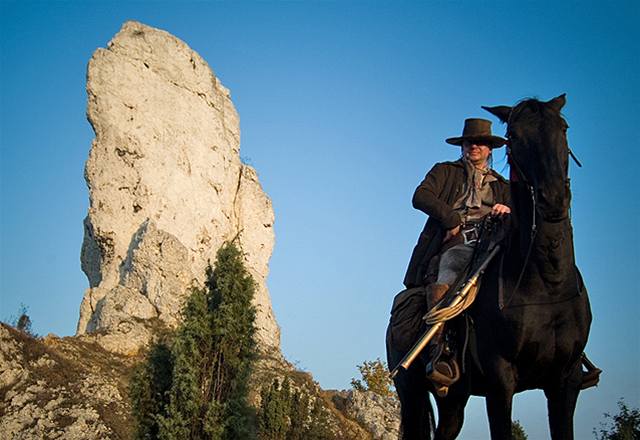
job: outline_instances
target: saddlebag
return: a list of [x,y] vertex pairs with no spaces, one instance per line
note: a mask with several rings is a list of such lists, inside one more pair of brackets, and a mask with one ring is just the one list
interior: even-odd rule
[[389,342],[394,349],[400,351],[408,351],[422,334],[426,329],[426,325],[422,318],[427,313],[427,304],[425,286],[418,286],[420,287],[409,288],[402,291],[395,296],[392,307],[389,328]]

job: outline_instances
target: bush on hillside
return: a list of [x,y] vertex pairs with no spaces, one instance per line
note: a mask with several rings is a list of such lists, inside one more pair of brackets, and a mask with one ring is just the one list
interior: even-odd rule
[[356,366],[360,372],[362,377],[362,380],[353,378],[350,383],[355,390],[364,391],[370,391],[385,397],[394,397],[393,384],[386,363],[377,358],[376,360],[370,361],[364,361],[363,364]]
[[261,391],[261,402],[258,414],[258,440],[327,440],[335,438],[330,426],[328,414],[322,403],[321,398],[316,396],[312,404],[308,395],[302,390],[294,389],[291,384],[287,377],[281,382],[277,378],[268,386],[264,386]]

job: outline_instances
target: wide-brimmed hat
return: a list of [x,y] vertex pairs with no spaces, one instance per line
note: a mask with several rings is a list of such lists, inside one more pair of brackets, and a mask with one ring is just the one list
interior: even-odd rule
[[469,118],[465,120],[462,136],[449,138],[445,140],[448,143],[454,145],[461,146],[465,140],[470,141],[485,141],[490,148],[495,148],[503,146],[507,141],[506,139],[492,134],[491,129],[492,122],[486,119],[474,118]]

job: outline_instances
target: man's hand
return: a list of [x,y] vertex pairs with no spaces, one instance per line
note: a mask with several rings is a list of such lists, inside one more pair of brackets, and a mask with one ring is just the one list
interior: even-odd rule
[[502,204],[495,204],[492,209],[491,212],[491,216],[496,216],[501,217],[511,213],[511,209],[507,206]]
[[454,237],[459,234],[460,230],[460,226],[459,225],[455,227],[446,231],[446,234],[443,240],[443,243],[445,243],[452,239]]

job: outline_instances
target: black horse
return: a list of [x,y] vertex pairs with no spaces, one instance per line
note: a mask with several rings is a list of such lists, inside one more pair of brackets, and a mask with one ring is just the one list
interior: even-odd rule
[[[572,232],[569,210],[571,197],[568,174],[569,150],[566,137],[567,125],[560,112],[565,103],[565,94],[546,102],[529,98],[514,106],[483,107],[507,124],[508,151],[511,168],[512,223],[503,246],[505,250],[487,269],[475,302],[467,312],[474,324],[475,350],[466,350],[463,377],[451,387],[446,397],[435,397],[439,418],[436,430],[428,394],[433,388],[425,377],[425,362],[419,357],[407,371],[401,371],[394,380],[402,405],[402,424],[405,439],[452,439],[456,438],[462,427],[465,407],[470,395],[485,396],[492,439],[511,439],[511,422],[512,399],[515,393],[532,389],[543,389],[547,399],[551,439],[573,439],[573,416],[582,380],[581,355],[587,342],[591,321],[591,314],[587,293],[575,263]],[[387,342],[388,365],[393,369],[405,354],[395,349]]]

